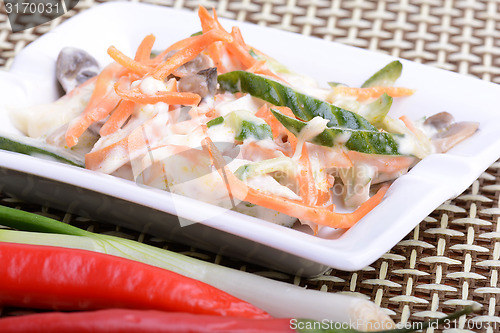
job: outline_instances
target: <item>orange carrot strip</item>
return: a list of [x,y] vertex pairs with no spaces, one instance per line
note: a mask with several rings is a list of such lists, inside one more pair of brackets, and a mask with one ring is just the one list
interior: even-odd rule
[[299,201],[261,192],[248,186],[234,175],[225,164],[222,156],[210,139],[207,136],[202,142],[203,149],[209,153],[213,163],[221,176],[226,179],[232,195],[240,200],[245,201],[261,206],[278,211],[297,218],[311,221],[318,224],[335,228],[350,228],[381,202],[389,186],[384,186],[374,195],[353,212],[345,214],[333,212],[327,208],[307,205]]
[[[289,142],[292,148],[292,156],[295,151],[298,143],[297,137],[292,133],[285,127],[280,123],[279,123],[281,126],[283,131],[286,133],[288,142]],[[290,108],[286,107],[278,107],[274,106],[272,107],[276,109],[285,115],[289,116],[290,117],[295,118],[295,116]],[[274,119],[279,122],[275,117],[271,114]]]
[[322,206],[328,202],[331,198],[331,192],[329,191],[325,191],[319,190],[318,192],[316,204],[318,206]]
[[[98,150],[94,150],[85,155],[85,168],[92,170],[101,170],[103,163],[111,154],[115,153],[115,155],[126,155],[126,159],[121,160],[123,164],[147,152],[148,148],[148,140],[144,133],[144,128],[149,126],[149,123],[155,121],[153,117],[140,126],[136,128],[127,136],[109,145]],[[121,154],[116,154],[117,151]],[[110,170],[106,170],[108,173]]]
[[246,70],[246,71],[271,77],[277,80],[282,82],[287,83],[285,80],[270,70],[266,68],[266,60],[256,60],[256,62],[250,67]]
[[124,54],[113,46],[110,46],[107,51],[108,55],[114,60],[121,65],[131,71],[140,75],[144,75],[150,71],[151,67],[142,64],[132,59]]
[[378,171],[383,172],[391,173],[400,171],[408,169],[416,160],[416,158],[411,156],[389,156],[369,154],[362,153],[354,151],[350,151],[347,153],[350,160],[354,163],[360,162],[369,164],[370,165],[376,167]]
[[266,147],[257,143],[257,141],[247,142],[241,149],[243,159],[250,159],[256,156],[260,156],[264,159],[269,159],[279,157],[281,156],[280,152],[286,155],[286,154],[290,153],[286,151],[286,150],[279,146],[275,147]]
[[78,139],[87,129],[92,123],[103,119],[116,107],[120,100],[119,96],[115,92],[113,88],[113,83],[122,71],[122,67],[116,63],[112,63],[102,70],[97,78],[95,87],[88,104],[82,113],[78,118],[71,122],[66,132],[65,137],[68,147],[73,147],[78,143]]
[[[227,72],[228,70],[224,64],[222,54],[226,52],[225,47],[223,42],[215,42],[207,47],[207,52],[209,56],[213,61],[215,66],[217,67],[218,73],[222,74]],[[213,29],[225,30],[220,23],[217,18],[216,12],[214,8],[213,13],[213,18],[205,8],[200,5],[198,12],[203,32],[205,33]]]
[[198,14],[201,23],[202,29],[204,33],[209,31],[213,29],[217,29],[224,30],[222,26],[218,20],[214,9],[213,12],[214,16],[212,17],[208,11],[207,9],[200,5],[199,7]]
[[416,135],[420,134],[419,133],[419,130],[415,127],[412,121],[405,115],[404,115],[400,117],[399,118],[410,131]]
[[115,91],[122,99],[142,104],[155,104],[161,102],[168,104],[191,105],[197,105],[201,101],[201,97],[197,94],[188,92],[160,91],[159,91],[152,95],[147,95],[143,93],[138,89],[134,89],[128,90],[120,88],[121,87],[115,84]]
[[238,59],[247,70],[247,71],[251,71],[257,74],[260,74],[275,78],[280,81],[285,82],[283,79],[265,67],[265,61],[259,65],[259,60],[255,59],[250,53],[250,47],[246,44],[238,27],[233,27],[231,34],[233,37],[233,42],[227,45],[228,50]]
[[238,27],[233,27],[232,30],[231,35],[233,38],[233,42],[227,45],[228,50],[240,61],[245,68],[251,68],[257,60],[250,55],[248,46],[245,43],[241,34],[241,32]]
[[299,168],[298,177],[299,189],[299,193],[302,198],[303,203],[310,206],[315,205],[318,198],[318,190],[315,185],[315,183],[312,172],[312,167],[310,161],[309,156],[306,145],[303,145],[301,154],[299,160]]
[[164,61],[167,54],[174,50],[177,50],[182,49],[190,45],[198,36],[191,36],[189,37],[181,40],[173,44],[156,56],[152,59],[148,61],[149,64],[153,66],[157,66],[159,64]]
[[127,142],[127,138],[124,138],[99,150],[93,151],[85,155],[85,168],[91,170],[95,171],[99,169],[103,161],[110,155],[113,150],[118,148],[127,149],[128,145]]
[[143,39],[136,52],[134,60],[138,62],[144,62],[150,59],[151,53],[155,41],[155,37],[152,33]]
[[105,136],[113,133],[120,129],[133,112],[134,108],[134,103],[130,101],[122,100],[121,102],[105,123],[100,130],[100,135]]
[[405,115],[399,118],[404,124],[415,136],[420,143],[430,142],[429,141],[429,139],[425,133],[414,125],[414,123]]
[[359,101],[363,101],[374,98],[378,98],[385,93],[392,97],[402,97],[409,96],[413,94],[415,90],[407,88],[401,87],[389,87],[381,86],[377,87],[361,88],[357,88],[342,86],[338,86],[334,88],[334,93],[354,97]]
[[255,114],[255,116],[256,116],[263,119],[270,113],[267,104],[263,104]]
[[[270,111],[266,103],[258,111],[255,115],[260,118],[264,120],[271,128],[272,134],[275,139],[283,133],[287,136],[287,140],[290,144],[292,149],[291,154],[293,154],[297,145],[297,139],[294,134],[289,131],[278,121]],[[284,114],[291,117],[295,117],[293,113],[290,108],[286,107],[277,107],[273,106],[273,108],[277,109]]]
[[226,65],[224,64],[223,59],[223,54],[226,53],[225,47],[223,43],[224,42],[215,42],[207,47],[207,53],[214,63],[215,67],[217,67],[217,70],[220,75],[229,71]]
[[266,61],[264,60],[257,60],[252,66],[247,69],[248,72],[256,73],[260,71],[262,71],[264,64],[265,66]]
[[232,37],[224,31],[214,29],[203,34],[192,40],[192,42],[184,48],[180,50],[171,57],[156,67],[150,74],[156,79],[163,80],[176,69],[187,62],[193,59],[209,45],[217,41],[232,42]]

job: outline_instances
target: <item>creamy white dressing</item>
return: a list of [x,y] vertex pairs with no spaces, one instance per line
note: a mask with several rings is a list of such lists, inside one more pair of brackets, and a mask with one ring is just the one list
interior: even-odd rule
[[242,156],[247,159],[256,162],[278,157],[284,157],[285,155],[279,150],[280,148],[274,140],[268,139],[257,140],[252,137],[248,137],[250,138],[245,139],[241,145]]
[[365,163],[356,163],[354,166],[346,170],[342,170],[340,175],[344,184],[344,204],[348,207],[353,208],[357,207],[370,198],[370,190],[371,184],[377,172],[376,168]]
[[298,160],[302,152],[302,148],[305,142],[312,139],[323,132],[327,127],[329,120],[325,119],[321,117],[317,116],[310,120],[302,129],[297,137],[297,143],[296,150],[291,159]]
[[139,85],[140,90],[144,93],[148,95],[153,95],[160,91],[167,91],[167,89],[165,83],[150,76],[148,76],[141,81]]
[[229,125],[226,123],[221,123],[223,124],[214,125],[207,129],[207,133],[213,142],[229,142],[233,143],[235,140],[236,131]]
[[252,177],[246,180],[247,185],[261,192],[275,195],[283,197],[288,199],[295,200],[301,200],[301,197],[299,196],[289,188],[278,183],[272,176],[268,175],[262,175],[258,176]]
[[237,98],[232,95],[225,96],[224,101],[223,101],[215,106],[215,109],[218,114],[224,117],[230,113],[236,110],[244,110],[254,114],[257,112],[264,103],[263,101],[252,96],[247,94],[242,97]]
[[318,152],[322,150],[317,149],[318,145],[306,143],[309,154],[309,159],[312,171],[313,178],[318,188],[323,191],[329,191],[329,185],[327,177],[327,172],[328,168],[325,163],[325,159]]

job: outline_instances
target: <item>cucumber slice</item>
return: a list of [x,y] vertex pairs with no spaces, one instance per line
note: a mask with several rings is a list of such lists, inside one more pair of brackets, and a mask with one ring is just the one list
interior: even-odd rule
[[390,63],[378,71],[362,84],[361,88],[365,88],[377,86],[393,86],[396,80],[400,77],[402,70],[402,66],[401,62],[396,60]]
[[49,146],[38,140],[26,137],[15,137],[4,134],[0,134],[0,149],[37,157],[54,160],[64,163],[84,168],[85,166],[83,159],[76,156],[62,149]]

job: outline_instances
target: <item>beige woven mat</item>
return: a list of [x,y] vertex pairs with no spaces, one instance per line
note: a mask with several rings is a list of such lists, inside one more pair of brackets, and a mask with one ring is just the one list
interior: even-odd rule
[[[387,310],[395,321],[415,321],[437,317],[454,310],[457,306],[474,302],[483,305],[483,311],[472,320],[461,320],[452,325],[453,332],[500,332],[500,286],[498,282],[500,263],[500,226],[497,222],[500,214],[499,198],[500,190],[500,162],[493,165],[461,196],[443,204],[388,253],[369,267],[354,273],[335,271],[313,280],[289,276],[179,245],[167,244],[171,249],[224,265],[250,271],[322,291],[354,293],[373,300]],[[371,1],[361,0],[245,0],[239,1],[149,0],[145,2],[178,8],[196,9],[200,3],[208,7],[215,7],[220,16],[319,37],[393,55],[487,80],[500,84],[500,31],[500,2],[496,0],[400,0]],[[12,33],[4,15],[0,13],[0,66],[8,68],[14,56],[26,45],[64,20],[80,11],[95,5],[98,1],[82,0],[76,8],[63,17],[27,31]],[[144,241],[144,236],[103,225],[77,217],[16,201],[12,198],[0,197],[1,203],[61,218],[70,218],[73,223],[102,232],[111,232]],[[145,238],[149,243],[157,240]]]

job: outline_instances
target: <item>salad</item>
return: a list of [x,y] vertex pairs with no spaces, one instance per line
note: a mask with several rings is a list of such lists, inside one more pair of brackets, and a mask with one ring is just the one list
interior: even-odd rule
[[[102,69],[85,50],[64,48],[57,59],[57,77],[66,93],[52,104],[14,110],[10,116],[17,127],[29,138],[0,138],[0,147],[21,152],[49,155],[65,162],[194,198],[289,227],[298,222],[310,226],[315,234],[322,227],[349,228],[380,203],[391,181],[404,174],[421,159],[432,153],[443,153],[476,132],[479,123],[455,121],[447,111],[414,121],[407,115],[395,120],[388,115],[394,98],[409,98],[416,91],[394,85],[402,72],[402,62],[393,61],[368,78],[361,87],[349,87],[341,83],[329,82],[327,87],[319,86],[313,79],[294,72],[253,46],[247,45],[239,29],[235,27],[229,32],[220,24],[214,11],[212,15],[201,6],[199,13],[202,31],[177,42],[161,51],[156,51],[154,35],[146,36],[133,56],[125,54],[112,45],[107,49],[112,62]],[[337,212],[339,206],[347,206],[351,213]]]

